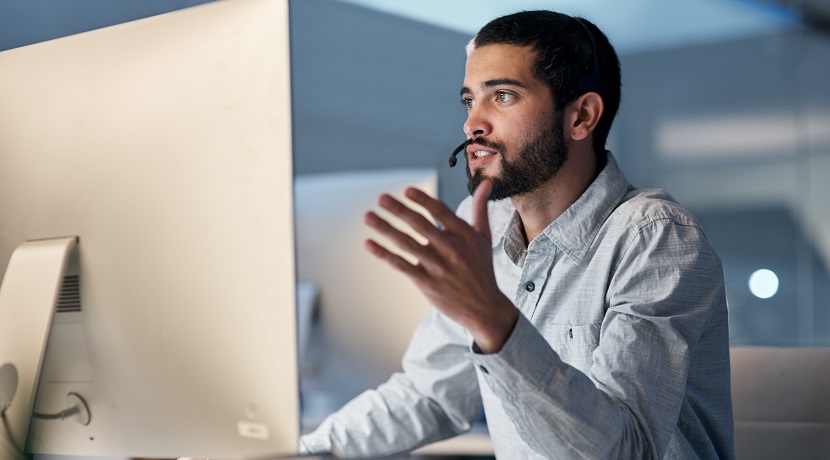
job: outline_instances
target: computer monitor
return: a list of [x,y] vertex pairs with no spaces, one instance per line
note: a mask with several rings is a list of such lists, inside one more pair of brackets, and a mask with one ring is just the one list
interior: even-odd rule
[[[68,393],[80,395],[89,409],[89,420],[32,418],[30,429],[12,429],[13,442],[25,443],[28,452],[93,456],[241,458],[296,453],[299,431],[289,67],[288,0],[224,0],[176,12],[0,53],[0,266],[23,242],[71,236],[63,247],[71,253],[66,274],[80,279],[80,295],[73,304],[55,312],[34,407],[36,413],[57,413],[66,407]],[[0,340],[0,367],[15,370],[14,358],[25,341]],[[5,319],[14,316],[0,310],[0,336],[30,336]],[[26,410],[24,401],[13,400],[4,415],[10,422],[16,410]],[[29,306],[24,300],[10,308],[19,313]],[[10,381],[24,374],[4,372]]]

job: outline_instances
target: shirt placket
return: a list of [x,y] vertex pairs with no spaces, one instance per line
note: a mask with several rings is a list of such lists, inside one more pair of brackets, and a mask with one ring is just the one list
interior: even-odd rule
[[[532,319],[538,305],[546,284],[547,274],[547,269],[551,264],[553,254],[549,249],[544,251],[537,249],[544,246],[537,241],[533,241],[529,247],[526,254],[516,289],[517,306],[527,318]],[[538,238],[546,239],[545,235],[540,235]]]

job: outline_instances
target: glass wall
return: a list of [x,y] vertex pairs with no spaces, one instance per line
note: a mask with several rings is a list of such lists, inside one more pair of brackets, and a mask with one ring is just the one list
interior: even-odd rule
[[695,213],[723,261],[729,306],[732,345],[830,345],[830,281],[827,269],[830,252],[830,152],[830,48],[830,34],[808,27],[721,43],[694,46],[622,57],[624,77],[624,100],[611,144],[630,180],[639,187],[663,187]]

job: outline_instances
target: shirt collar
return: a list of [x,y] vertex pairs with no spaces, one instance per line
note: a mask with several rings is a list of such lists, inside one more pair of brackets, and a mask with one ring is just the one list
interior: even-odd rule
[[[586,191],[561,215],[544,229],[534,242],[541,238],[548,239],[576,264],[581,262],[602,225],[610,214],[619,204],[625,195],[632,187],[624,176],[612,154],[608,151],[606,165]],[[524,260],[525,245],[519,216],[508,199],[495,203],[499,207],[509,206],[512,210],[503,225],[495,227],[501,229],[493,239],[493,248],[501,246],[510,259],[517,264]],[[505,215],[503,208],[501,214]]]

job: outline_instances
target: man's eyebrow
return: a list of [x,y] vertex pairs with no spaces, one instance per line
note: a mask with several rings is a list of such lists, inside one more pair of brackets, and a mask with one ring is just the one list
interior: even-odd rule
[[[528,87],[523,83],[517,80],[505,78],[500,79],[486,80],[482,85],[481,84],[482,88],[488,88],[496,86],[514,86],[522,88]],[[465,86],[460,91],[461,96],[472,92],[469,88]]]

